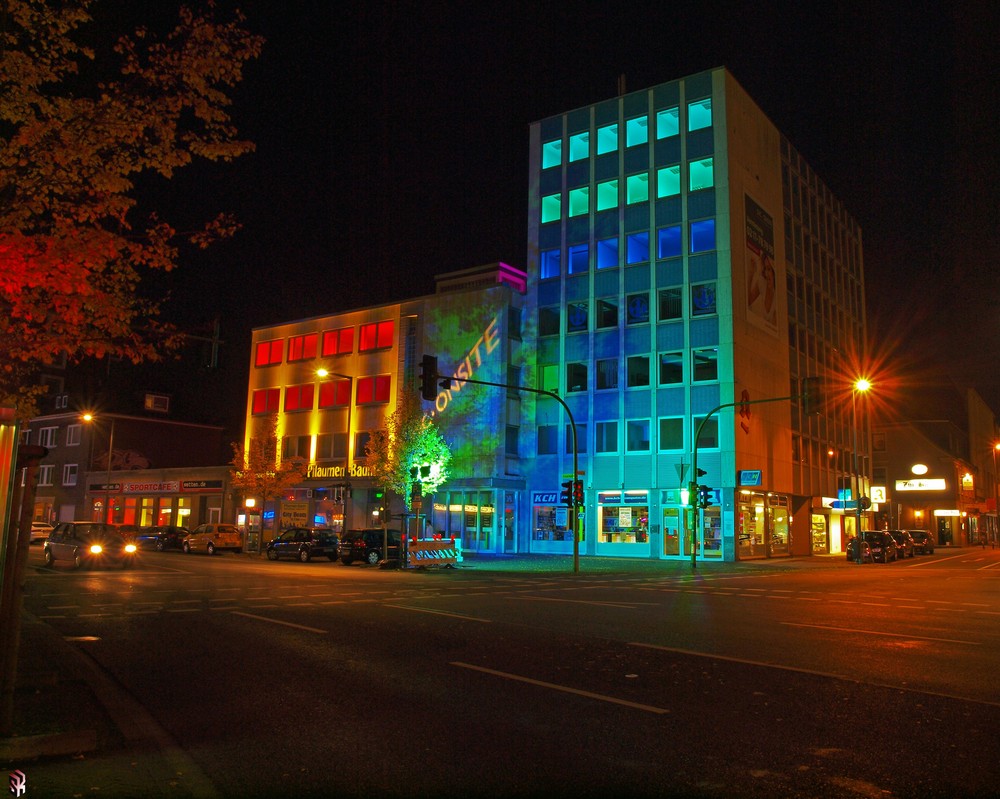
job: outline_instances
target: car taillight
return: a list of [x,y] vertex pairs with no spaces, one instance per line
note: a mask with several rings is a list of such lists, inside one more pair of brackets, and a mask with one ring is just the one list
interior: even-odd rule
[[103,550],[102,546],[98,544],[92,544],[89,548],[90,553],[96,555],[100,554]]

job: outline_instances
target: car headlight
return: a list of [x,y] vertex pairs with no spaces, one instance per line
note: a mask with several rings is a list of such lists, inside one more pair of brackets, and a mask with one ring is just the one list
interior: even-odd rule
[[134,543],[130,543],[125,545],[124,549],[126,553],[130,554],[134,554],[137,549],[136,545]]
[[98,544],[92,544],[89,548],[90,553],[95,555],[99,555],[103,551],[103,547]]

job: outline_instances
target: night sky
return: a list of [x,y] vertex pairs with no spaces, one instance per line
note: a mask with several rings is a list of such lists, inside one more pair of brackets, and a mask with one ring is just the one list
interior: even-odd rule
[[259,149],[231,165],[199,171],[170,184],[182,212],[232,210],[245,224],[237,239],[187,261],[175,275],[170,311],[184,325],[201,326],[221,315],[228,356],[245,370],[250,327],[430,293],[435,274],[501,260],[523,268],[526,248],[528,125],[535,120],[615,96],[620,74],[633,91],[724,65],[838,196],[863,228],[870,346],[884,367],[940,382],[950,375],[976,386],[1000,412],[1000,319],[997,282],[1000,214],[997,64],[993,50],[1000,35],[997,10],[956,10],[960,4],[664,3],[445,3],[346,4],[320,0],[219,0],[222,7],[238,5],[268,42],[237,93],[236,122]]

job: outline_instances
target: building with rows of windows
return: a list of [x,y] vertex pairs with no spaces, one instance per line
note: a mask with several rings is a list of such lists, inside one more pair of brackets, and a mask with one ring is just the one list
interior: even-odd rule
[[[416,389],[421,354],[437,355],[441,372],[534,391],[455,383],[426,406],[456,454],[451,480],[420,511],[437,533],[462,539],[464,548],[482,552],[571,553],[570,513],[560,501],[560,485],[573,474],[572,427],[564,405],[537,390],[553,392],[565,401],[576,424],[579,467],[586,491],[579,523],[580,553],[602,556],[728,560],[840,551],[861,517],[836,505],[870,492],[867,406],[850,389],[866,339],[861,230],[840,203],[727,71],[719,68],[553,116],[530,125],[529,216],[525,273],[502,265],[440,277],[435,295],[254,330],[246,436],[270,413],[278,413],[285,457],[300,456],[309,463],[309,479],[275,507],[272,528],[307,520],[336,527],[374,525],[382,502],[364,464],[364,441],[392,412],[400,385]],[[803,379],[816,376],[848,389],[818,417],[803,411]],[[691,480],[706,487],[704,508],[690,511],[686,489]]]

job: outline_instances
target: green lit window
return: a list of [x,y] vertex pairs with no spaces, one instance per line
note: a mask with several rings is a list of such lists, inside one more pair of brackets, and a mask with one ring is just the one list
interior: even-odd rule
[[689,162],[689,187],[691,191],[696,191],[702,189],[710,188],[714,186],[714,180],[713,157]]
[[541,223],[557,221],[561,218],[561,198],[559,194],[555,194],[542,197],[541,216]]
[[657,197],[660,198],[679,195],[680,191],[680,164],[665,167],[657,170]]
[[618,358],[611,358],[609,359],[600,359],[596,361],[595,368],[596,390],[615,389],[618,387]]
[[567,333],[585,332],[588,330],[589,308],[587,301],[570,303],[567,306]]
[[674,385],[683,383],[683,353],[680,351],[672,351],[670,352],[664,352],[659,354],[659,385]]
[[596,301],[596,328],[613,328],[618,326],[618,302],[616,298],[601,298]]
[[617,237],[596,241],[596,265],[597,269],[601,269],[614,268],[619,266],[619,242]]
[[659,305],[658,320],[663,321],[682,318],[682,292],[680,287],[661,288],[658,293]]
[[559,367],[556,363],[552,365],[544,365],[540,367],[539,374],[540,383],[539,388],[544,391],[559,392]]
[[568,203],[568,216],[573,217],[582,215],[586,215],[589,211],[589,187],[582,187],[569,190]]
[[557,249],[541,251],[540,256],[540,277],[543,279],[559,277],[561,273],[561,251]]
[[539,336],[554,335],[560,334],[560,310],[558,306],[544,306],[539,309]]
[[595,422],[595,453],[614,453],[618,451],[618,421]]
[[682,256],[681,230],[680,226],[669,226],[657,230],[657,257],[661,259]]
[[650,423],[648,419],[641,420],[628,420],[626,424],[626,450],[629,452],[646,452],[650,451]]
[[709,127],[712,125],[712,108],[711,97],[688,103],[688,130],[692,131]]
[[707,348],[692,351],[692,382],[714,381],[718,379],[718,350],[715,348]]
[[568,161],[573,162],[588,158],[590,153],[590,132],[581,132],[583,133],[574,134],[569,137],[569,146]]
[[589,247],[587,244],[571,245],[568,250],[569,259],[568,260],[569,274],[579,274],[589,271]]
[[659,451],[684,450],[684,419],[679,417],[659,419]]
[[648,142],[648,117],[645,115],[631,119],[626,122],[626,146],[630,147]]
[[607,210],[618,206],[619,198],[618,180],[612,180],[597,184],[597,211]]
[[717,312],[716,307],[716,284],[712,282],[692,285],[691,290],[691,316],[713,315]]
[[690,249],[691,253],[703,252],[716,249],[715,224],[715,219],[706,219],[690,223]]
[[618,147],[618,124],[613,124],[597,129],[597,155],[603,154],[616,151]]
[[566,388],[568,392],[573,392],[586,391],[588,381],[587,368],[587,364],[583,363],[567,363],[567,383]]
[[660,139],[678,135],[679,131],[679,107],[673,107],[661,110],[656,113],[656,138]]
[[555,140],[542,144],[542,168],[544,169],[560,165],[562,158],[562,144],[561,140]]
[[626,200],[627,204],[634,204],[648,201],[649,197],[648,181],[649,179],[648,173],[642,173],[626,177]]
[[650,382],[650,368],[649,355],[643,355],[639,356],[631,356],[627,358],[627,387],[642,387],[649,386]]
[[627,238],[627,263],[631,264],[644,262],[649,260],[649,236],[648,232],[642,232],[629,235]]

